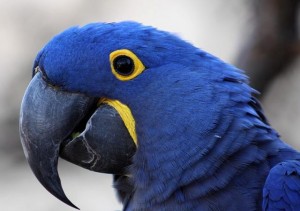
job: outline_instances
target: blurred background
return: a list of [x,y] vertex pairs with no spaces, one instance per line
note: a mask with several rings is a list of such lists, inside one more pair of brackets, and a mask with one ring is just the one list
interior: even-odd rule
[[[30,79],[32,63],[36,54],[51,37],[69,27],[75,25],[82,25],[92,22],[110,22],[126,20],[133,20],[165,30],[170,31],[189,41],[195,45],[247,71],[251,78],[251,84],[262,93],[260,97],[267,115],[271,123],[280,133],[283,139],[300,150],[300,135],[299,131],[300,121],[300,66],[298,36],[299,25],[298,0],[254,0],[250,1],[232,0],[225,1],[215,0],[208,1],[200,0],[151,0],[112,0],[108,1],[100,0],[56,0],[48,1],[26,0],[0,0],[0,128],[0,209],[9,211],[22,210],[38,211],[43,210],[73,210],[49,194],[39,183],[34,176],[25,160],[19,139],[18,124],[19,109],[23,93]],[[111,176],[92,172],[85,170],[60,160],[59,165],[59,170],[63,186],[69,199],[83,210],[121,210],[122,205],[117,202],[111,185],[112,181]]]

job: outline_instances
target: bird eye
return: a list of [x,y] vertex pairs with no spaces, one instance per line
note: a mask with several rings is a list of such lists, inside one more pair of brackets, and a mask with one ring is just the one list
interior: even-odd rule
[[130,80],[136,77],[141,73],[144,71],[145,67],[138,57],[131,51],[126,49],[120,49],[122,50],[117,50],[112,52],[110,55],[110,60],[112,72],[119,80],[125,81]]
[[124,56],[121,55],[114,59],[113,64],[113,66],[117,73],[121,74],[119,75],[127,76],[131,74],[134,70],[134,63],[132,59],[130,57]]

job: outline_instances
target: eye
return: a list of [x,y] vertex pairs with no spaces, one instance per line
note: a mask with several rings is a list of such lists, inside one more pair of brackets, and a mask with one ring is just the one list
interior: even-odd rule
[[122,50],[117,50],[112,52],[110,55],[110,60],[112,72],[119,80],[125,81],[130,80],[136,77],[140,74],[145,70],[145,67],[138,57],[131,51],[127,49],[120,49]]
[[134,70],[134,64],[133,60],[130,57],[126,56],[121,56],[123,55],[116,57],[113,62],[113,66],[116,72],[120,74],[120,75],[127,76],[131,74]]

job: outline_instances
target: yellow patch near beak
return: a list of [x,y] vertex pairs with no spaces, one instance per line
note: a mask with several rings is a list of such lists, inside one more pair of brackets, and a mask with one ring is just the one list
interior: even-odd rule
[[115,109],[117,110],[125,125],[131,137],[136,145],[137,147],[137,138],[135,125],[135,121],[132,114],[130,109],[129,108],[129,107],[117,100],[110,99],[106,98],[100,98],[99,102],[98,100],[98,105],[103,104],[107,104],[111,106]]

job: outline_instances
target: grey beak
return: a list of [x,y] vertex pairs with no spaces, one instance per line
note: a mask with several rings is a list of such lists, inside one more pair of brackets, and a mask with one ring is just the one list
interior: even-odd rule
[[41,73],[37,73],[29,84],[22,102],[20,116],[20,132],[22,145],[27,159],[32,170],[37,178],[46,189],[55,196],[67,204],[75,208],[77,208],[66,196],[63,191],[57,169],[58,156],[59,156],[60,143],[70,135],[78,123],[83,118],[93,105],[95,100],[80,94],[73,94],[62,92],[58,92],[52,87],[47,84],[42,78]]
[[[42,73],[38,72],[33,78],[26,91],[22,102],[20,114],[20,132],[21,140],[24,152],[30,166],[35,175],[42,185],[52,194],[62,201],[71,206],[78,209],[66,196],[63,190],[57,170],[58,158],[60,154],[65,159],[75,164],[94,171],[109,173],[121,173],[124,168],[130,164],[130,159],[134,153],[136,148],[126,128],[117,112],[111,107],[102,109],[96,107],[97,99],[78,93],[65,92],[54,87],[46,83],[42,77]],[[78,136],[73,139],[72,135],[82,124],[86,124],[83,132]]]

